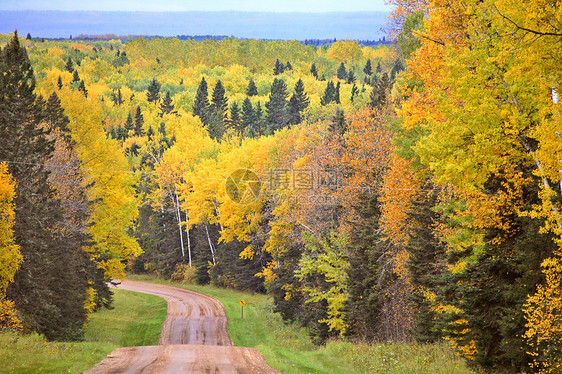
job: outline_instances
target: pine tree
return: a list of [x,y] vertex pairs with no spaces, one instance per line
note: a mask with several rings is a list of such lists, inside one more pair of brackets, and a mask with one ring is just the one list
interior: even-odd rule
[[73,63],[71,57],[68,57],[67,61],[66,62],[65,67],[68,72],[73,73],[74,71]]
[[[54,140],[49,139],[52,129],[41,124],[45,119],[43,108],[48,105],[34,94],[35,80],[30,61],[15,32],[12,40],[5,46],[0,55],[0,134],[9,134],[9,136],[0,136],[0,160],[15,161],[8,164],[9,171],[16,181],[14,237],[25,260],[7,290],[7,297],[14,302],[26,329],[44,334],[50,339],[79,339],[86,316],[84,305],[88,284],[89,258],[82,249],[87,239],[83,234],[73,231],[62,235],[60,230],[65,226],[62,205],[49,181],[49,173],[44,165],[50,161],[54,151]],[[50,108],[53,116],[58,108]]]
[[375,68],[376,73],[380,74],[382,71],[382,66],[381,68],[380,60],[377,64],[376,70]]
[[74,70],[73,77],[73,82],[79,82],[80,80],[80,78],[77,70]]
[[264,135],[263,116],[263,111],[261,106],[261,102],[258,101],[255,108],[255,121],[256,119],[255,125],[253,129],[257,137],[258,136]]
[[339,104],[341,103],[340,98],[340,86],[341,82],[339,80],[336,85],[334,95],[334,99],[335,103]]
[[246,98],[243,103],[242,107],[242,111],[241,120],[242,125],[241,127],[243,132],[247,130],[251,132],[253,137],[255,134],[255,129],[254,129],[256,121],[256,115],[252,104],[249,98]]
[[47,101],[45,109],[45,120],[50,128],[55,128],[59,129],[69,143],[71,142],[70,133],[68,126],[70,122],[68,118],[64,113],[60,100],[57,94],[53,92]]
[[150,127],[149,125],[149,128],[146,135],[147,135],[147,137],[149,141],[152,140],[153,136],[154,136],[154,132],[151,125]]
[[284,67],[282,63],[277,58],[273,72],[273,75],[278,75],[283,73],[285,68]]
[[341,62],[337,70],[337,78],[343,80],[347,80],[347,72],[345,66],[343,62]]
[[164,116],[163,115],[172,113],[174,106],[172,103],[172,100],[169,91],[167,91],[166,94],[159,107],[160,111],[160,116]]
[[371,61],[369,58],[366,62],[365,66],[363,70],[366,76],[371,76],[373,72],[372,69]]
[[124,128],[128,134],[132,131],[134,131],[135,126],[134,125],[133,119],[130,112],[129,112],[125,123]]
[[123,140],[127,139],[128,135],[128,133],[126,129],[120,124],[118,127],[116,132],[118,141],[119,140]]
[[124,102],[120,88],[119,87],[117,94],[117,98],[116,96],[117,103],[119,106],[124,103]]
[[297,101],[296,96],[297,95],[293,94],[290,99],[288,104],[289,120],[288,125],[295,125],[299,123],[300,123],[301,119],[298,100]]
[[88,93],[86,88],[85,85],[84,80],[81,80],[79,86],[78,85],[78,90],[83,92],[83,93],[86,98]]
[[224,119],[226,115],[226,111],[228,106],[228,99],[226,95],[224,87],[219,79],[214,88],[211,100],[210,107],[210,111],[213,116],[216,116],[217,119]]
[[353,104],[355,97],[359,94],[359,90],[355,83],[354,82],[351,91],[351,96],[350,100]]
[[287,86],[283,80],[276,78],[272,84],[268,102],[265,105],[267,112],[267,122],[269,130],[272,132],[276,130],[281,129],[287,126],[289,121],[288,107],[287,96],[288,98]]
[[284,71],[291,71],[293,70],[292,66],[288,60],[286,64],[285,63]]
[[234,130],[238,133],[240,134],[241,132],[241,125],[240,110],[238,105],[236,101],[231,105],[230,110],[230,117],[228,121],[228,124],[230,128]]
[[63,84],[62,83],[62,79],[60,75],[59,74],[57,81],[57,86],[59,90],[62,89]]
[[356,78],[355,77],[355,76],[352,70],[351,69],[348,73],[347,79],[347,83],[350,84],[354,83]]
[[198,87],[194,102],[193,109],[193,115],[198,116],[204,124],[208,124],[209,110],[209,106],[210,106],[208,98],[208,93],[207,84],[205,78],[203,77]]
[[318,72],[315,64],[314,62],[311,66],[311,67],[310,71],[313,76],[317,79],[318,79]]
[[152,102],[156,104],[158,102],[160,95],[160,88],[161,86],[159,82],[154,78],[153,78],[147,90],[147,100],[148,102]]
[[388,74],[385,72],[380,80],[373,89],[371,93],[368,105],[373,109],[380,108],[386,104],[389,93],[391,87],[391,83],[389,79]]
[[301,78],[296,83],[294,89],[299,111],[301,113],[307,108],[310,102],[310,100],[306,93],[304,89],[304,84]]
[[26,37],[26,40],[31,40],[32,38],[30,33],[28,33]]
[[335,100],[335,87],[333,82],[332,81],[328,81],[326,88],[322,97],[321,98],[321,105],[326,105],[330,103]]
[[142,114],[140,106],[137,106],[134,118],[134,132],[135,136],[143,136],[143,132],[144,118]]
[[347,126],[344,111],[337,107],[335,112],[333,116],[331,117],[331,121],[328,127],[329,131],[333,134],[337,135],[338,136],[343,136],[344,134],[347,130]]
[[246,91],[246,95],[251,97],[252,96],[257,96],[258,94],[257,88],[253,79],[250,79],[247,90]]

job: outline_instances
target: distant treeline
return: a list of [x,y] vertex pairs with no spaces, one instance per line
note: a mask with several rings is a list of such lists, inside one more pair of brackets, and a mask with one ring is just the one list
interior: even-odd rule
[[[154,39],[162,39],[167,38],[166,36],[154,35],[118,35],[114,34],[92,35],[85,35],[81,34],[73,38],[72,34],[68,39],[88,41],[102,41],[115,40],[119,39],[124,41],[139,38],[144,38],[149,40]],[[230,37],[236,38],[234,36],[220,35],[178,35],[174,37],[183,40],[203,41],[211,39],[217,41],[229,38]],[[310,39],[300,40],[303,44],[319,46],[330,45],[339,40],[335,38],[331,39]],[[357,40],[358,43],[364,46],[375,47],[381,45],[389,44],[385,37],[383,37],[377,40]],[[45,38],[48,40],[67,40],[67,38]],[[237,38],[237,39],[245,40],[251,38]],[[261,40],[273,40],[271,39],[258,39]]]

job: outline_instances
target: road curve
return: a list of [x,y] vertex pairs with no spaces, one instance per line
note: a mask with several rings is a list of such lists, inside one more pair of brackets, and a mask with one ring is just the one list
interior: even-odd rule
[[219,301],[209,296],[192,291],[165,285],[132,281],[123,281],[117,288],[156,295],[168,301],[168,315],[162,326],[161,338],[157,346],[126,347],[118,348],[86,374],[116,373],[221,373],[279,373],[266,363],[262,356],[255,348],[233,347],[228,332],[228,320],[223,306]]

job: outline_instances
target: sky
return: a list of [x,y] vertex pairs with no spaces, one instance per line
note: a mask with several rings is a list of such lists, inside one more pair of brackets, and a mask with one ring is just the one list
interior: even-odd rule
[[229,10],[267,12],[336,12],[347,11],[351,12],[372,11],[390,11],[390,6],[386,5],[384,0],[257,0],[209,0],[205,1],[199,0],[97,0],[93,1],[83,0],[0,0],[0,10],[66,10],[129,11],[223,11]]

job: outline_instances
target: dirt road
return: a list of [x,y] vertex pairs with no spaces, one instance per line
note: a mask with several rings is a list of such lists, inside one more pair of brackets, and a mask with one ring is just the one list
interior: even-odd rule
[[168,315],[162,327],[161,339],[158,346],[127,347],[119,348],[92,369],[85,373],[91,374],[108,373],[237,373],[279,373],[268,366],[259,352],[255,348],[233,347],[227,329],[228,321],[224,308],[220,302],[212,297],[191,291],[170,286],[124,280],[118,288],[151,294],[167,299],[168,305]]

